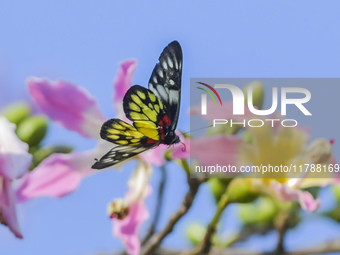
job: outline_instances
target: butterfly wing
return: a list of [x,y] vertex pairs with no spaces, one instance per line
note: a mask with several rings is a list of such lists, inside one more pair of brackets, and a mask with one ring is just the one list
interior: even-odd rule
[[172,130],[175,130],[177,125],[179,115],[180,105],[181,80],[182,68],[182,50],[180,45],[177,41],[173,41],[165,48],[159,58],[159,63],[157,63],[152,73],[151,77],[149,81],[149,88],[162,102],[166,106],[168,115],[172,124]]
[[113,148],[99,160],[91,167],[94,169],[101,169],[114,165],[132,157],[136,156],[138,154],[154,147],[158,145],[154,143],[155,144],[141,144],[134,146],[124,146],[126,145],[117,146]]
[[141,133],[133,126],[119,119],[110,119],[103,124],[100,133],[101,138],[110,142],[114,143],[118,145],[123,145],[136,146],[140,144],[145,142],[147,138]]
[[182,64],[182,51],[180,45],[176,40],[167,46],[163,51],[154,69],[149,82],[149,89],[136,85],[130,88],[123,99],[123,103],[124,111],[128,119],[133,120],[133,126],[125,122],[118,119],[112,119],[104,123],[100,133],[102,138],[119,145],[113,148],[91,167],[95,169],[101,169],[111,166],[156,146],[162,143],[169,144],[173,144],[173,140],[166,141],[165,138],[169,138],[168,133],[175,130],[177,125],[179,115],[180,103],[181,80]]
[[172,124],[169,117],[165,106],[157,96],[150,90],[138,85],[135,85],[130,88],[125,95],[123,101],[123,107],[127,118],[132,121],[135,128],[141,133],[150,139],[161,142],[164,141],[165,136],[168,131],[172,129]]
[[156,146],[160,143],[154,140],[151,140],[138,131],[135,127],[119,119],[110,119],[103,124],[100,132],[101,138],[110,142],[119,145],[113,148],[91,167],[95,169],[100,169],[108,167],[118,163]]

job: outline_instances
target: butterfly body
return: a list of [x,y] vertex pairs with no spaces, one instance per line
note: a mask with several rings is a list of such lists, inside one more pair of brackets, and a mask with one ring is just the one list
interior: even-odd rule
[[138,85],[132,86],[126,93],[123,99],[123,107],[125,115],[133,123],[131,125],[119,119],[111,119],[105,122],[102,127],[100,132],[101,138],[117,145],[92,166],[92,168],[99,169],[111,166],[161,144],[170,145],[179,143],[180,139],[175,132],[178,120],[180,101],[182,57],[182,51],[178,42],[174,41],[167,46],[163,51],[154,69],[149,82],[149,89]]

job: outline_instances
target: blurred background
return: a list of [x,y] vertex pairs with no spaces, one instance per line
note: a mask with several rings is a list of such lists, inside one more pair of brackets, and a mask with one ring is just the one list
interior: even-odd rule
[[[146,86],[154,66],[163,48],[174,39],[181,43],[183,51],[182,104],[178,128],[187,132],[190,128],[187,113],[189,106],[189,86],[191,77],[225,77],[246,78],[250,77],[287,78],[307,77],[312,78],[340,77],[340,53],[339,14],[340,2],[332,1],[216,1],[212,4],[205,1],[186,2],[180,1],[149,1],[145,2],[129,1],[44,1],[40,0],[24,1],[8,1],[0,0],[0,107],[19,100],[30,100],[25,82],[29,76],[45,77],[51,80],[63,79],[85,88],[97,99],[100,108],[107,118],[114,117],[112,84],[121,61],[128,59],[137,59],[138,63],[133,83]],[[127,189],[125,184],[132,170],[128,165],[120,171],[105,171],[85,179],[77,191],[62,199],[39,198],[18,206],[19,222],[24,236],[23,240],[16,239],[9,230],[0,225],[0,254],[20,255],[24,254],[79,255],[118,251],[124,249],[119,239],[113,238],[111,222],[106,213],[106,204],[114,198],[123,196]],[[304,248],[309,244],[340,238],[340,226],[333,220],[303,211],[301,217],[304,221],[286,234],[286,249]],[[208,185],[203,185],[192,208],[163,243],[164,247],[173,247],[180,249],[192,247],[186,236],[186,229],[190,222],[208,223],[215,211],[215,202]],[[187,190],[185,172],[171,162],[168,166],[168,180],[165,192],[165,201],[159,227],[164,226],[173,212],[177,210]],[[92,148],[96,143],[51,122],[44,144],[68,144],[81,151]],[[255,235],[242,244],[250,249],[270,251],[276,248],[277,234],[274,230],[262,235]],[[220,231],[230,233],[238,230],[241,225],[237,206],[232,205],[225,211]],[[328,187],[319,192],[322,199],[321,213],[333,207],[336,199]],[[311,132],[312,137],[336,135],[338,128],[333,127],[324,134],[321,127]],[[152,181],[154,188],[158,186],[160,175],[156,167]],[[155,206],[155,195],[146,202],[151,213]],[[328,115],[338,126],[337,108]],[[142,234],[149,227],[147,222],[142,229]],[[324,103],[313,101],[313,107]],[[339,159],[339,150],[335,149],[335,156]],[[334,94],[339,93],[339,88],[334,87]]]

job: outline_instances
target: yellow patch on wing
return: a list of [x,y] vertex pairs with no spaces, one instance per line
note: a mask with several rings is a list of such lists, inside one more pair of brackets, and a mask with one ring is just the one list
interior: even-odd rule
[[121,145],[127,145],[128,143],[128,141],[124,140],[118,140],[115,142]]
[[112,139],[117,140],[121,137],[117,135],[108,135],[108,137]]
[[154,108],[157,113],[159,113],[160,112],[159,105],[154,105]]
[[113,134],[119,134],[123,131],[120,130],[114,129],[108,129],[108,131],[107,129],[108,133]]
[[153,103],[156,102],[156,96],[152,93],[148,92],[149,97],[150,99]]
[[126,128],[122,126],[123,125],[117,124],[113,124],[113,128],[121,130],[124,130]]
[[141,92],[142,91],[137,91],[138,96],[144,100],[146,99],[146,97],[145,93]]
[[137,95],[133,94],[132,96],[131,94],[131,99],[138,105],[144,105],[141,100]]
[[133,126],[126,123],[122,121],[117,121],[111,125],[109,126],[113,128],[108,128],[106,129],[107,133],[107,137],[111,139],[111,142],[113,142],[120,145],[137,145],[140,140],[144,135],[140,132]]
[[130,109],[134,111],[139,112],[141,111],[141,108],[136,104],[132,102],[130,103],[129,104]]
[[148,120],[148,117],[144,114],[135,112],[131,112],[130,115],[133,120]]
[[162,111],[163,109],[163,103],[159,100],[158,99],[159,106]]
[[143,108],[143,113],[151,120],[155,122],[157,121],[157,113],[153,110],[149,108]]
[[138,131],[144,135],[148,137],[153,139],[154,140],[159,140],[159,132],[155,123],[151,121],[135,121],[134,124]]

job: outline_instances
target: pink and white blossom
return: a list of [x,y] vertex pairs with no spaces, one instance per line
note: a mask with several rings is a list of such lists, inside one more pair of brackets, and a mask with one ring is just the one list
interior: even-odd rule
[[23,238],[17,219],[16,208],[16,199],[13,187],[13,182],[17,179],[21,178],[28,170],[32,161],[32,157],[28,152],[28,145],[25,143],[19,140],[15,133],[15,125],[11,123],[4,117],[0,115],[0,191],[0,223],[7,225],[17,238]]
[[145,205],[145,201],[152,191],[150,184],[150,180],[152,172],[152,168],[151,165],[140,159],[133,173],[128,182],[128,191],[123,199],[115,199],[108,207],[109,216],[113,219],[113,234],[122,240],[129,255],[136,255],[140,254],[141,243],[139,236],[139,231],[141,226],[149,217],[149,213]]

